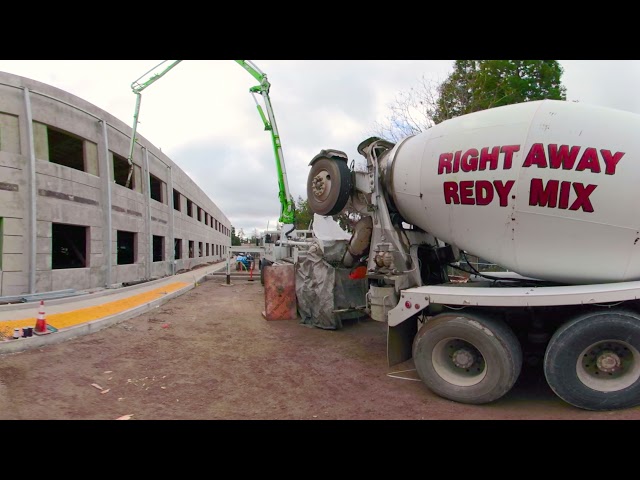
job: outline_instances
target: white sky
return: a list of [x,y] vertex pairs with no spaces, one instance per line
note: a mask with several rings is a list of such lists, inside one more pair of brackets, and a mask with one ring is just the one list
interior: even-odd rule
[[[276,225],[280,210],[275,160],[270,133],[265,131],[248,88],[257,85],[256,80],[233,60],[185,60],[142,92],[138,132],[165,153],[199,185],[229,218],[236,231],[242,230],[248,236]],[[356,149],[359,143],[373,134],[376,122],[383,122],[389,115],[389,106],[399,93],[417,86],[422,76],[438,81],[443,81],[452,69],[453,60],[251,60],[267,75],[271,85],[270,96],[281,141],[290,191],[296,201],[299,196],[306,198],[306,182],[310,161],[320,150],[330,148],[344,151],[359,163],[361,158]],[[103,109],[132,127],[135,100],[130,85],[135,80],[146,81],[161,60],[0,60],[0,71],[31,78],[65,90]],[[564,70],[562,81],[567,90],[568,100],[640,113],[640,96],[636,93],[640,78],[640,60],[560,60]],[[168,61],[153,72],[159,72],[168,66]]]

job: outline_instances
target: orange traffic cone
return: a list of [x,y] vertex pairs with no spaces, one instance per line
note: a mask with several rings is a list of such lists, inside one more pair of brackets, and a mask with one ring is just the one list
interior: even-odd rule
[[35,328],[33,332],[34,334],[39,335],[49,334],[50,332],[47,327],[47,325],[44,310],[44,302],[42,299],[41,301]]

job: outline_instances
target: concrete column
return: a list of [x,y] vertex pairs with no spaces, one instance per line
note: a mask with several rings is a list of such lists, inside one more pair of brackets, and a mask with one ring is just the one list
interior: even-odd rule
[[147,250],[147,258],[145,272],[145,278],[147,279],[151,278],[151,268],[153,260],[153,245],[151,229],[150,192],[150,182],[148,152],[146,148],[143,147],[143,177],[146,179],[143,182],[143,193],[145,200],[144,233],[145,232],[144,238],[146,238]]
[[172,171],[172,167],[169,165],[167,165],[168,173],[168,204],[170,209],[169,224],[169,242],[170,252],[169,256],[170,264],[170,271],[171,275],[175,275],[176,271],[175,251],[174,240],[175,237],[174,232],[174,214],[175,210],[174,207],[173,192]]
[[113,284],[112,273],[112,265],[113,261],[112,254],[113,245],[112,218],[112,185],[111,170],[109,162],[110,158],[109,151],[107,125],[106,121],[101,119],[102,128],[103,144],[102,154],[98,153],[98,171],[101,178],[101,188],[103,211],[103,248],[105,272],[105,287],[109,288]]
[[36,193],[37,188],[36,179],[36,163],[34,139],[30,95],[29,89],[24,87],[24,96],[26,119],[26,130],[28,138],[28,150],[27,154],[28,158],[28,167],[27,188],[28,192],[27,227],[27,241],[26,250],[28,257],[28,285],[29,293],[36,293],[36,249],[37,243],[36,204],[37,200]]

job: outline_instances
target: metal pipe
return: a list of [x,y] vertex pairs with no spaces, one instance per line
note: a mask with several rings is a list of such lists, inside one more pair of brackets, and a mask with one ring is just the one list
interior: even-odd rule
[[281,241],[276,241],[275,244],[279,246],[291,245],[296,246],[307,246],[307,247],[311,246],[313,242],[295,241],[283,240],[279,240]]
[[37,198],[36,193],[37,188],[36,181],[36,169],[35,146],[32,119],[32,115],[29,89],[24,86],[24,96],[26,119],[26,128],[28,140],[28,158],[28,178],[27,182],[28,188],[28,203],[29,207],[28,222],[28,285],[29,293],[35,293],[36,289],[36,258],[37,236],[36,207]]
[[113,240],[112,223],[112,203],[111,178],[110,174],[108,138],[107,125],[104,120],[100,120],[102,127],[104,143],[102,167],[102,184],[104,204],[103,207],[103,222],[104,226],[103,241],[103,252],[105,259],[106,274],[105,285],[108,289],[112,284],[112,244]]
[[138,120],[139,112],[141,101],[141,94],[136,92],[136,104],[134,114],[134,120],[132,129],[130,146],[128,158],[127,158],[129,165],[129,170],[127,178],[125,185],[128,189],[130,183],[131,177],[133,173],[133,160],[134,149],[136,141],[136,136]]
[[175,248],[174,241],[175,243],[174,224],[174,214],[175,212],[173,198],[173,190],[172,171],[172,167],[168,165],[168,185],[167,187],[168,203],[170,211],[169,224],[169,234],[170,256],[169,254],[171,274],[175,276],[176,269],[175,252]]
[[148,248],[145,272],[145,278],[151,278],[151,267],[153,259],[153,243],[150,225],[151,225],[150,200],[150,180],[148,154],[148,150],[143,146],[143,167],[146,180],[143,184],[145,187],[143,192],[145,200],[145,236],[147,239],[147,248]]

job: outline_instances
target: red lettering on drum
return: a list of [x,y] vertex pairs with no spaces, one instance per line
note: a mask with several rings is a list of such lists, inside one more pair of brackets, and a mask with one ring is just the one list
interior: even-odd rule
[[[576,211],[580,209],[585,212],[590,213],[595,212],[589,197],[592,192],[597,188],[597,185],[588,184],[585,188],[584,184],[577,182],[568,182],[564,181],[560,183],[558,180],[548,180],[545,186],[543,178],[532,178],[530,185],[529,205],[542,207],[566,209]],[[576,197],[570,207],[568,208],[570,192],[569,187],[572,186]]]
[[594,173],[600,173],[601,170],[596,149],[594,148],[586,148],[576,168],[576,171],[581,171],[589,169]]
[[465,205],[474,205],[485,206],[491,204],[497,194],[499,201],[499,205],[503,207],[508,205],[509,194],[515,182],[513,179],[503,183],[500,179],[492,182],[485,180],[479,180],[477,181],[444,182],[443,186],[444,200],[446,204]]
[[529,167],[535,165],[541,168],[547,168],[547,161],[545,153],[543,143],[534,143],[531,147],[529,152],[523,164],[523,167]]
[[597,186],[595,185],[588,185],[585,187],[580,183],[573,183],[573,187],[578,198],[574,202],[569,209],[572,210],[577,210],[581,207],[584,212],[593,212],[594,210],[592,205],[589,199],[589,195],[594,191]]
[[615,173],[616,167],[618,163],[626,153],[622,152],[616,152],[613,157],[610,150],[601,149],[600,151],[606,166],[605,170],[605,174],[610,175],[614,175]]
[[558,144],[549,144],[548,147],[550,168],[557,169],[561,167],[565,170],[570,170],[573,168],[576,159],[581,147],[579,146],[573,146],[570,150],[568,145],[562,145],[558,148]]

